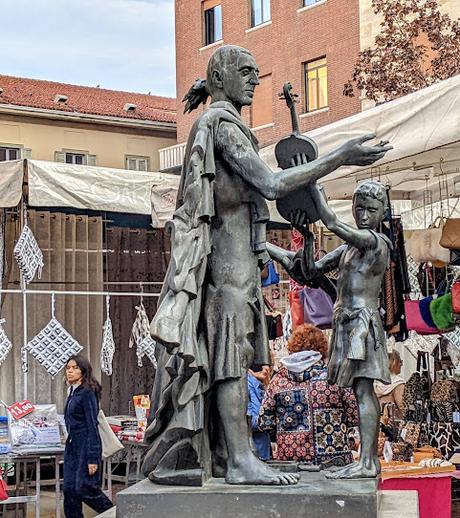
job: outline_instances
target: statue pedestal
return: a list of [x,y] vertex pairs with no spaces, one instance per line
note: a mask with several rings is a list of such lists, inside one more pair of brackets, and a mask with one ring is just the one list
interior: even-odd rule
[[295,486],[236,486],[225,484],[224,479],[211,479],[202,487],[185,487],[157,485],[145,480],[117,494],[117,518],[192,518],[196,517],[211,518],[266,518],[270,516],[281,518],[303,517],[308,518],[332,518],[341,517],[378,518],[378,503],[377,480],[370,479],[347,481],[338,481],[328,480],[320,473],[301,473],[301,481]]

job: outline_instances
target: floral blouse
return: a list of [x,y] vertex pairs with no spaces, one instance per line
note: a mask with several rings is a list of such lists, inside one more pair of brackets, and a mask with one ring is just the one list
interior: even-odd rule
[[272,379],[266,391],[259,415],[258,424],[261,431],[276,432],[276,440],[278,448],[277,460],[293,460],[316,464],[321,464],[334,458],[340,464],[348,464],[353,460],[348,444],[348,432],[350,428],[358,426],[358,408],[352,389],[343,389],[328,382],[327,369],[323,361],[300,373],[294,373],[283,367]]

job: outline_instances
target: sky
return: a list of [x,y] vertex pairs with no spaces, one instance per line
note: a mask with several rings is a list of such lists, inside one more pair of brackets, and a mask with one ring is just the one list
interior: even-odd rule
[[0,30],[0,74],[40,79],[119,90],[175,97],[174,8],[174,0],[0,0],[2,24]]

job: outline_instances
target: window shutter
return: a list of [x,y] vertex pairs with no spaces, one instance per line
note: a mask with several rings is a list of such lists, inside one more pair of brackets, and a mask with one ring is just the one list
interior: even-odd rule
[[31,148],[22,148],[21,158],[24,159],[31,159],[32,157],[32,152]]
[[65,163],[66,161],[66,153],[64,152],[56,151],[55,154],[55,159],[54,157],[55,162],[61,162]]
[[136,160],[133,158],[127,158],[126,161],[126,168],[129,170],[136,170]]
[[147,171],[148,169],[147,164],[147,160],[145,159],[139,159],[139,171]]
[[87,157],[87,165],[92,166],[96,166],[96,155],[92,155],[88,154]]

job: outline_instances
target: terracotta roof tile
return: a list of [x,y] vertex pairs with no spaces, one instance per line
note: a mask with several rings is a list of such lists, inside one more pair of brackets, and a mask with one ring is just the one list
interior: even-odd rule
[[[0,104],[8,104],[67,112],[79,113],[160,122],[176,122],[176,99],[145,94],[117,91],[94,87],[80,86],[48,81],[0,75]],[[56,103],[54,98],[58,95],[63,95],[68,97],[67,103]],[[123,107],[128,103],[137,105],[133,112],[126,112]]]

